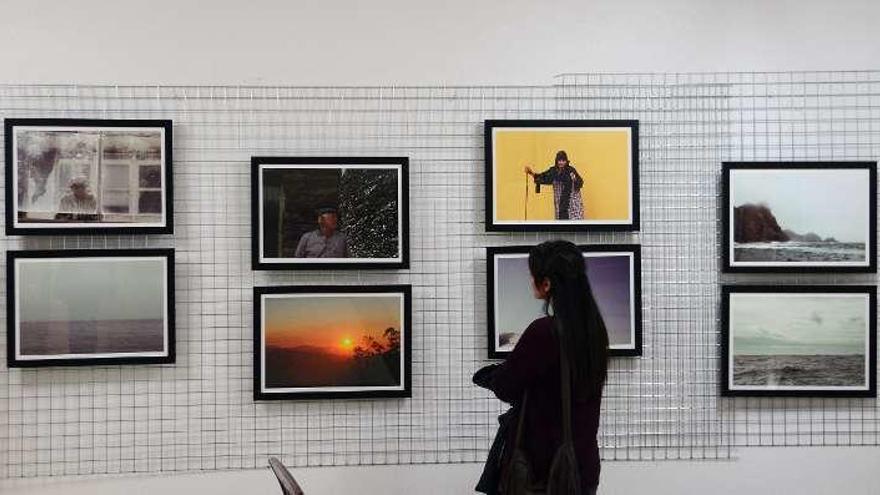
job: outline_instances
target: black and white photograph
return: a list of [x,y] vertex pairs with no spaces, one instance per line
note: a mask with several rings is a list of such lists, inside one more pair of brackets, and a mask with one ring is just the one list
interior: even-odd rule
[[406,285],[383,286],[290,286],[256,287],[254,291],[254,400],[326,398],[410,397],[411,339],[411,287]]
[[174,251],[170,249],[108,250],[8,251],[7,256],[7,345],[9,367],[80,365],[174,363]]
[[756,163],[738,162],[723,164],[724,175],[723,186],[724,206],[723,267],[726,272],[876,272],[876,162],[798,162]]
[[409,268],[408,158],[402,157],[253,157],[252,162],[252,268],[259,270]]
[[723,287],[722,309],[723,327],[722,350],[722,394],[729,396],[819,396],[876,397],[876,288],[872,286],[760,286],[728,285]]
[[6,206],[6,235],[143,234],[173,234],[172,153],[172,123],[168,120],[26,119],[5,119]]
[[[641,356],[641,291],[640,246],[622,244],[618,245],[583,245],[578,247],[583,253],[587,278],[607,330],[609,340],[610,356]],[[543,301],[536,299],[532,293],[528,263],[530,246],[487,247],[487,285],[488,289],[489,357],[495,359],[503,358],[512,352],[522,333],[532,321],[543,316]]]

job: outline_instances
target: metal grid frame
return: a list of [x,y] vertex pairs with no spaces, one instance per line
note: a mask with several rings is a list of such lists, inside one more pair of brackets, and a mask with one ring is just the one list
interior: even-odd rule
[[[0,344],[0,478],[255,468],[273,454],[292,466],[475,462],[483,460],[503,406],[470,383],[471,373],[486,362],[485,246],[523,244],[561,236],[580,243],[642,243],[644,357],[614,359],[604,402],[600,443],[604,460],[729,459],[732,445],[877,444],[878,406],[875,400],[723,399],[717,398],[718,294],[717,179],[724,159],[868,159],[878,154],[880,72],[776,74],[570,74],[546,86],[466,87],[366,87],[0,86],[0,117],[171,118],[175,128],[175,232],[174,236],[3,237],[4,249],[171,247],[176,248],[177,364],[160,366],[24,369],[5,368],[5,339]],[[251,287],[290,284],[413,284],[413,398],[401,400],[349,400],[261,403],[252,402]],[[303,272],[255,272],[250,269],[249,160],[251,155],[405,155],[411,159],[411,269],[403,271]],[[563,235],[486,233],[483,226],[482,121],[491,118],[623,118],[640,120],[642,228],[640,234],[614,233]],[[874,282],[874,276],[818,277],[785,277],[793,282]]]
[[[759,73],[726,76],[732,83],[730,97],[723,114],[729,130],[723,155],[726,160],[877,160],[880,155],[880,71],[846,71],[838,72]],[[746,446],[780,445],[785,446],[843,446],[880,444],[880,402],[876,399],[740,398],[723,400],[723,405],[728,415],[730,444]],[[877,274],[856,275],[758,276],[733,276],[724,282],[770,283],[777,281],[794,284],[877,284]]]
[[[557,82],[576,95],[615,102],[622,92],[633,92],[636,88],[653,87],[665,92],[667,102],[681,118],[670,130],[670,138],[684,145],[678,151],[691,155],[680,189],[687,197],[688,220],[706,231],[695,247],[682,245],[687,228],[675,232],[683,260],[691,274],[694,293],[705,302],[700,323],[710,325],[697,355],[706,359],[697,368],[709,367],[699,381],[708,380],[707,392],[717,394],[717,339],[719,288],[720,283],[789,284],[876,284],[877,274],[721,274],[718,262],[720,250],[720,174],[722,161],[771,161],[876,160],[880,154],[880,71],[806,71],[790,72],[643,74],[568,74],[559,76]],[[880,444],[880,401],[874,399],[789,398],[711,398],[716,405],[713,414],[721,419],[723,444],[729,446],[843,446]],[[663,161],[664,175],[679,172],[677,159]],[[643,244],[653,244],[654,236],[643,234]],[[647,184],[642,188],[650,193],[652,187]],[[655,319],[660,309],[654,304]]]

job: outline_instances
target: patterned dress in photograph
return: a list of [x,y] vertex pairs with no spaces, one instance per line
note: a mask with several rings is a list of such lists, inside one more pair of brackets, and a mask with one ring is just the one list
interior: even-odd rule
[[547,170],[533,176],[538,187],[537,191],[540,192],[540,185],[549,185],[553,186],[555,216],[555,220],[582,220],[584,216],[584,209],[581,191],[584,181],[572,165],[568,165],[563,168],[552,166]]

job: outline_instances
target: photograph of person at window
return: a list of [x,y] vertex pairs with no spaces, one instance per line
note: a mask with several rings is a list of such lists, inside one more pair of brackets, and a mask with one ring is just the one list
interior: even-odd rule
[[555,164],[545,171],[537,174],[529,165],[525,166],[525,173],[532,177],[536,185],[536,192],[540,193],[540,185],[552,185],[554,194],[555,220],[582,220],[584,216],[584,208],[581,193],[584,183],[582,178],[569,161],[567,154],[564,150],[559,150],[555,158]]
[[[532,482],[539,488],[562,481],[569,484],[563,493],[595,494],[599,483],[600,465],[597,437],[601,400],[607,373],[608,335],[586,274],[582,252],[572,243],[565,241],[549,241],[534,247],[528,258],[534,296],[544,301],[546,316],[532,321],[505,362],[487,366],[477,371],[473,378],[474,383],[493,392],[499,399],[512,405],[511,409],[499,418],[500,426],[476,490],[487,494],[506,493],[514,487],[503,487],[511,470],[510,455],[515,450],[524,454],[531,467]],[[571,440],[577,473],[565,470],[565,454],[571,453],[563,443],[567,435]],[[570,416],[563,414],[563,383],[570,383]],[[571,373],[567,380],[562,374],[566,368]],[[570,430],[566,432],[566,419],[570,419]]]
[[70,192],[61,197],[58,211],[55,215],[55,220],[80,221],[100,221],[100,216],[97,211],[97,202],[95,196],[90,192],[88,179],[84,177],[76,177],[70,180],[69,185]]

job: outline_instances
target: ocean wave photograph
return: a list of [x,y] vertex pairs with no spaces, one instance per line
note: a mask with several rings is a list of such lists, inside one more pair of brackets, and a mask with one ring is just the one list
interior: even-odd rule
[[866,245],[862,243],[816,242],[758,242],[754,243],[736,243],[733,247],[736,261],[755,262],[864,262],[866,258]]
[[781,386],[833,386],[844,387],[865,384],[865,355],[738,355],[734,357],[733,385],[770,387]]
[[113,319],[107,320],[64,321],[25,321],[21,323],[20,352],[25,355],[57,355],[76,354],[80,355],[114,353],[131,353],[162,352],[165,348],[165,322],[161,319]]
[[728,348],[728,388],[733,391],[832,391],[836,388],[846,391],[868,391],[871,362],[867,357],[871,348],[873,321],[872,303],[875,289],[871,287],[791,287],[725,286],[727,305],[726,337]]

